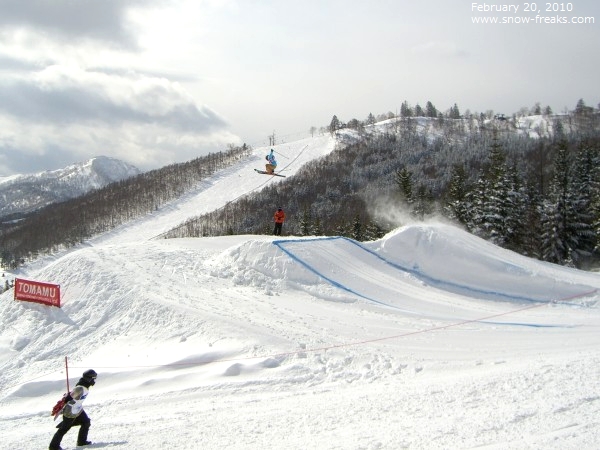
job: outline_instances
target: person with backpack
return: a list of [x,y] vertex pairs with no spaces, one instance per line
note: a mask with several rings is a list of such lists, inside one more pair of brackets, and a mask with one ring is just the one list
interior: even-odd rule
[[274,218],[275,224],[273,234],[276,235],[281,235],[282,230],[282,226],[284,222],[286,217],[284,212],[282,208],[280,206],[274,214]]
[[73,390],[66,395],[64,408],[62,410],[62,422],[56,428],[58,429],[52,439],[49,446],[49,450],[63,450],[60,446],[61,441],[65,434],[74,426],[80,426],[77,441],[77,446],[84,446],[92,444],[87,438],[91,422],[83,408],[83,402],[87,397],[90,387],[94,385],[97,377],[97,373],[93,369],[85,371]]
[[273,174],[277,166],[277,162],[274,154],[274,150],[272,149],[271,148],[270,154],[265,157],[268,162],[265,166],[267,174]]

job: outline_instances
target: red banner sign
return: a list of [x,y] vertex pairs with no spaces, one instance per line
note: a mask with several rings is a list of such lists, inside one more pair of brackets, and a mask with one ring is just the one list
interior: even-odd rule
[[60,307],[60,285],[39,282],[15,278],[14,293],[14,299],[19,300],[39,303],[47,305]]

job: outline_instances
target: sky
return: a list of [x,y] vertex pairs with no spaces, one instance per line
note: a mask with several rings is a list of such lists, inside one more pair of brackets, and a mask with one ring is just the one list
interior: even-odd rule
[[[439,0],[422,1],[377,0],[372,2],[263,0],[51,0],[0,0],[0,176],[56,169],[100,155],[119,158],[145,171],[244,143],[255,146],[267,144],[272,134],[278,142],[288,142],[308,135],[311,127],[326,127],[336,114],[341,121],[399,111],[402,101],[423,106],[429,100],[442,112],[457,104],[462,111],[493,111],[509,114],[538,103],[559,112],[573,108],[580,98],[593,107],[600,103],[597,82],[600,59],[600,4],[593,0],[554,4],[572,11],[544,11],[548,3],[515,3],[521,10],[502,12],[484,10],[505,4]],[[595,23],[564,24],[554,23],[505,24],[473,23],[485,17],[515,21],[524,18],[553,20],[557,17],[590,17]],[[537,11],[524,12],[526,6],[536,5]]]
[[[370,449],[595,449],[600,439],[600,275],[530,259],[495,246],[452,225],[436,222],[404,224],[377,241],[358,243],[345,238],[293,237],[286,232],[298,218],[289,216],[282,237],[250,235],[191,239],[151,239],[196,214],[221,208],[238,197],[286,179],[249,174],[263,158],[264,146],[157,211],[74,247],[28,263],[17,271],[4,273],[2,279],[17,277],[61,285],[61,308],[13,300],[12,290],[0,295],[0,450],[47,448],[56,428],[49,412],[66,389],[65,356],[68,363],[70,388],[90,367],[99,375],[83,406],[91,419],[90,448],[153,449]],[[328,135],[277,145],[298,156],[285,163],[286,174],[296,173],[306,162],[332,152],[336,141]],[[71,430],[61,442],[65,450],[75,450],[77,430]]]

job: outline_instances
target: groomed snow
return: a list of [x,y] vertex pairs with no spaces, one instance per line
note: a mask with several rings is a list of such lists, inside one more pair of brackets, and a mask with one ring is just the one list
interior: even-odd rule
[[[100,373],[84,407],[93,421],[90,436],[95,448],[161,449],[596,449],[600,438],[600,276],[531,260],[492,245],[445,223],[421,223],[398,228],[377,242],[359,243],[344,238],[247,236],[171,240],[151,239],[191,216],[218,208],[266,182],[281,182],[252,172],[263,162],[265,149],[259,149],[249,160],[216,176],[179,201],[142,220],[91,241],[84,246],[26,267],[16,276],[61,284],[63,308],[13,301],[11,291],[0,296],[0,449],[46,449],[55,430],[49,411],[65,389],[64,357],[68,355],[71,386],[87,368]],[[323,137],[277,148],[289,158],[288,173],[292,174],[306,161],[328,153],[334,147],[331,139]],[[63,439],[63,449],[75,449],[76,429]]]

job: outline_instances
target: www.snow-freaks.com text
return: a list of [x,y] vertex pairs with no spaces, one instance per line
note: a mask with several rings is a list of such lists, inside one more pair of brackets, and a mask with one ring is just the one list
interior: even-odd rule
[[475,24],[549,24],[570,25],[595,24],[595,16],[575,15],[576,9],[576,5],[571,2],[566,3],[562,2],[549,2],[537,3],[533,2],[513,3],[483,3],[471,2],[471,21]]

